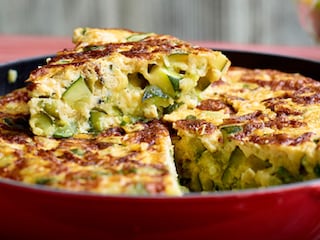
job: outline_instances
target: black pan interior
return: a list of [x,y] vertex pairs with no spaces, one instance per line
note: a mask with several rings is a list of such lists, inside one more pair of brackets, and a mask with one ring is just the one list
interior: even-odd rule
[[291,73],[299,73],[303,75],[320,81],[320,62],[318,61],[310,60],[299,58],[280,55],[260,53],[229,50],[225,50],[221,49],[221,50],[231,61],[233,66],[239,66],[251,68],[271,69],[275,69],[286,72]]
[[[260,68],[264,69],[267,68],[271,69],[275,69],[287,72],[294,73],[298,72],[304,75],[315,79],[320,81],[320,62],[304,59],[290,57],[278,55],[251,52],[228,50],[220,49],[231,61],[233,66],[238,66],[252,68]],[[27,79],[31,71],[37,68],[37,67],[46,63],[46,59],[50,56],[45,56],[41,57],[22,60],[6,64],[0,65],[0,96],[15,89],[21,87],[25,85],[24,81]],[[18,73],[18,77],[17,81],[13,84],[8,83],[8,69],[15,69]]]
[[[35,58],[19,60],[15,62],[11,62],[7,64],[0,64],[0,95],[2,95],[7,93],[15,89],[25,86],[25,81],[28,77],[31,71],[35,69],[39,66],[46,64],[46,60],[49,56],[42,56],[44,57],[39,57]],[[18,72],[18,77],[15,83],[9,83],[8,80],[8,72],[10,69],[15,70]]]

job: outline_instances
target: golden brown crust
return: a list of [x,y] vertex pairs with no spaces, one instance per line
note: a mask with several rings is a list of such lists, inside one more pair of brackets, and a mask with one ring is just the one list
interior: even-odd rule
[[211,123],[204,120],[190,119],[186,119],[184,120],[179,120],[174,123],[174,127],[178,129],[183,129],[183,130],[191,132],[198,135],[206,135],[211,134],[218,128]]

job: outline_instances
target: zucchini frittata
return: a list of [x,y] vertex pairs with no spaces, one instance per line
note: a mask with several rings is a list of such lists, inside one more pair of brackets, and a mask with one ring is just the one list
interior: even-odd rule
[[112,127],[98,134],[78,134],[70,138],[57,139],[33,135],[28,126],[28,107],[27,103],[29,99],[28,93],[24,87],[0,98],[0,177],[11,179],[26,183],[50,186],[55,188],[76,191],[82,191],[106,194],[153,195],[157,194],[164,195],[181,195],[181,190],[177,180],[177,175],[173,159],[173,151],[168,130],[156,120],[145,123],[139,123],[132,125],[128,128]]
[[229,67],[230,62],[221,52],[195,46],[171,36],[151,33],[141,33],[118,29],[79,28],[74,31],[73,41],[76,45],[74,49],[62,51],[45,65],[34,71],[28,79],[31,99],[29,103],[30,113],[30,125],[34,134],[43,136],[70,137],[77,133],[98,132],[110,127],[129,124],[146,119],[158,119],[178,106],[183,105],[194,108],[198,103],[198,94],[212,82],[218,80]]
[[214,83],[202,93],[202,102],[194,109],[189,109],[182,107],[169,115],[165,116],[165,120],[171,122],[176,133],[172,138],[175,146],[175,158],[181,183],[185,184],[193,191],[201,191],[224,190],[263,187],[308,180],[320,177],[320,126],[319,122],[320,108],[320,83],[314,80],[298,74],[286,73],[274,70],[256,70],[232,67],[224,78]]
[[320,176],[320,83],[299,74],[281,72],[276,70],[247,69],[236,67],[229,68],[230,62],[222,53],[194,46],[170,36],[151,33],[140,33],[119,29],[104,29],[80,28],[75,30],[73,40],[76,45],[74,49],[61,51],[45,65],[32,72],[29,78],[27,87],[12,92],[0,98],[0,176],[27,183],[44,185],[74,191],[84,191],[111,194],[182,195],[180,184],[192,191],[211,191],[263,187],[313,179]]

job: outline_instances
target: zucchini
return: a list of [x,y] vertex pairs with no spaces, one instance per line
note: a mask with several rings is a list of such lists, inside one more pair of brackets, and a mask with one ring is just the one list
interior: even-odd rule
[[224,72],[229,68],[230,62],[227,57],[221,54],[215,59],[213,64],[215,68],[216,68],[222,72]]
[[185,120],[197,120],[197,117],[193,115],[189,115],[185,117]]
[[182,63],[180,62],[187,63],[188,63],[188,58],[189,54],[186,52],[177,52],[170,54],[168,57],[169,62],[172,64],[177,63]]
[[282,166],[275,172],[275,176],[279,179],[281,180],[281,182],[285,184],[295,182],[299,180],[297,179],[290,173],[291,172],[284,167]]
[[167,75],[170,82],[174,90],[175,92],[176,90],[176,92],[180,90],[179,81],[183,78],[181,77],[176,75],[176,76],[168,74],[169,75]]
[[100,132],[104,130],[105,126],[103,123],[103,119],[108,115],[106,113],[96,110],[92,110],[90,113],[90,119],[89,119],[91,127],[92,127],[94,131]]
[[211,83],[210,79],[206,77],[200,77],[197,84],[196,89],[200,91],[204,91]]
[[32,123],[36,129],[39,129],[39,135],[47,135],[45,136],[51,135],[54,130],[54,125],[53,121],[47,114],[43,112],[40,112],[33,116]]
[[59,119],[60,115],[59,116],[58,106],[56,101],[52,100],[51,102],[44,102],[43,107],[44,111],[49,115],[55,118],[55,119]]
[[92,94],[86,83],[84,78],[81,75],[76,81],[72,83],[70,87],[63,93],[62,98],[63,101],[73,108],[81,108],[83,107],[83,103],[90,103],[91,98]]
[[85,52],[90,51],[102,51],[106,49],[106,47],[104,46],[94,45],[92,46],[88,46],[84,47],[83,51]]
[[62,123],[58,121],[52,120],[54,119],[44,112],[40,112],[35,115],[32,120],[34,126],[42,131],[39,135],[43,135],[48,136],[52,135],[57,138],[64,138],[73,136],[76,133],[77,129],[76,125],[73,123]]
[[241,174],[243,171],[243,166],[246,162],[246,158],[244,154],[240,149],[241,148],[236,147],[234,151],[232,153],[230,157],[228,165],[223,174],[222,178],[223,184],[227,189],[231,189],[235,187],[239,187],[240,185]]
[[170,105],[170,97],[162,91],[159,87],[151,85],[148,85],[144,90],[144,92],[142,98],[142,102],[145,102],[153,104],[159,107],[166,107]]
[[176,110],[177,109],[182,105],[184,104],[181,102],[176,102],[170,105],[164,109],[164,114],[169,114]]
[[150,74],[150,79],[148,79],[151,85],[153,85],[157,86],[162,89],[163,92],[171,96],[172,97],[176,97],[178,93],[180,90],[180,81],[183,77],[179,74],[166,68],[157,66],[155,66],[151,69]]
[[142,40],[150,36],[154,35],[154,33],[143,33],[141,34],[136,34],[130,35],[129,38],[128,36],[126,40],[128,41],[126,42],[137,42]]
[[227,126],[223,126],[220,130],[227,135],[230,135],[243,131],[243,127],[239,125],[231,125]]
[[45,177],[39,177],[36,179],[35,180],[35,184],[42,185],[48,185],[53,182],[53,179],[49,177],[43,176]]
[[52,119],[46,114],[42,112],[38,113],[35,117],[36,120],[37,118],[36,127],[38,127],[42,129],[47,129],[51,127],[53,123]]
[[67,138],[72,136],[76,133],[77,129],[76,125],[72,123],[61,126],[56,126],[55,131],[53,135],[53,137],[58,138]]

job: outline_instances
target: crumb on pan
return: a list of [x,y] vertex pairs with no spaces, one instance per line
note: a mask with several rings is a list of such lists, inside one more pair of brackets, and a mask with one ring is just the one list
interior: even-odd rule
[[8,72],[8,83],[11,84],[15,83],[18,77],[18,71],[14,69],[9,69]]

